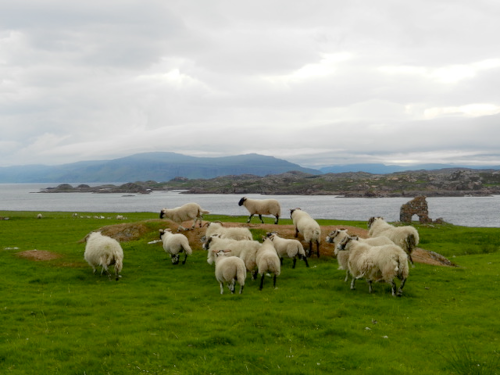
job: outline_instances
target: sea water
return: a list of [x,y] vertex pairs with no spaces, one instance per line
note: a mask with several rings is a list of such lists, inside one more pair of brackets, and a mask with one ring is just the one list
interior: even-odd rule
[[[212,214],[217,214],[235,216],[248,215],[247,209],[237,205],[243,195],[225,194],[184,194],[178,191],[155,191],[150,194],[94,193],[39,193],[43,188],[58,186],[54,184],[40,184],[0,184],[0,211],[57,211],[83,213],[88,212],[151,212],[154,219],[162,208],[174,208],[190,202],[196,202]],[[247,194],[247,198],[260,199],[278,199],[282,208],[282,217],[289,218],[290,209],[299,207],[316,219],[358,220],[364,221],[373,216],[382,216],[388,221],[398,221],[400,206],[413,198],[344,198],[339,196],[287,195],[269,195]],[[487,197],[427,197],[429,216],[433,219],[442,218],[447,222],[457,225],[476,227],[500,227],[500,196],[491,196]]]

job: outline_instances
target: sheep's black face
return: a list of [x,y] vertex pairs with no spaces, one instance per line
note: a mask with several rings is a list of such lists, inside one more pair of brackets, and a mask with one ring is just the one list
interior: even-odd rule
[[161,209],[159,216],[160,219],[163,219],[164,213],[163,209],[162,211]]
[[173,265],[177,265],[179,262],[180,258],[179,254],[175,254],[177,255],[171,255],[171,260]]
[[247,199],[248,198],[244,197],[242,198],[241,198],[238,204],[240,206],[242,206]]

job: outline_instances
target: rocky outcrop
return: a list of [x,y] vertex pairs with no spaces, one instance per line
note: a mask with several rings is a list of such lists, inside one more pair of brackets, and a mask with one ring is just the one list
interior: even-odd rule
[[425,196],[418,196],[412,200],[402,205],[400,209],[400,222],[410,224],[414,215],[418,216],[420,224],[438,223],[442,224],[444,219],[439,218],[434,221],[429,217],[428,205]]

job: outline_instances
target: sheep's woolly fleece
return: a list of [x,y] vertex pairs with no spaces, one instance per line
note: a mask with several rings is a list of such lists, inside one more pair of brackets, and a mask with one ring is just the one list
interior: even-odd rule
[[[157,232],[159,227],[163,228],[168,227],[176,229],[176,224],[167,220],[161,220],[153,219],[148,222],[158,222],[158,228],[148,228],[144,223],[125,223],[107,226],[100,229],[103,235],[106,235],[116,239],[120,242],[136,240],[147,237],[151,237],[158,238]],[[352,235],[357,235],[363,238],[368,238],[368,230],[360,228],[347,226],[321,226],[322,233],[321,238],[322,243],[320,251],[322,256],[333,256],[334,252],[334,246],[324,241],[325,237],[332,231],[336,229],[345,228]],[[225,227],[232,227],[243,226],[252,229],[261,229],[266,232],[277,232],[281,237],[288,238],[295,238],[295,229],[293,225],[255,224],[223,223]],[[417,247],[412,254],[414,262],[440,266],[456,266],[455,264],[443,256],[434,252],[428,251]],[[34,260],[49,260],[57,258],[63,255],[47,251],[33,250],[18,253],[19,256]],[[196,229],[184,232],[190,244],[200,244],[201,249],[201,238],[204,236],[206,228],[194,228]],[[198,246],[195,245],[193,250],[198,250]],[[154,233],[154,236],[149,236],[149,232]],[[300,233],[298,240],[302,239]]]

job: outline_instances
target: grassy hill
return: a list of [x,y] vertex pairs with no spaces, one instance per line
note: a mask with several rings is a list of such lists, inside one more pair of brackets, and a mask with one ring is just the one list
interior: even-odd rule
[[[500,228],[464,228],[451,225],[418,227],[423,248],[439,252],[453,260],[459,267],[444,267],[418,263],[412,270],[402,298],[392,298],[388,284],[374,284],[374,293],[369,295],[367,285],[360,280],[353,292],[343,280],[345,273],[338,269],[330,248],[322,244],[322,257],[311,257],[309,269],[300,261],[293,270],[289,259],[285,261],[275,289],[271,287],[271,279],[266,279],[263,291],[258,291],[258,283],[248,279],[243,295],[219,294],[219,287],[199,241],[205,230],[198,228],[188,233],[194,252],[185,265],[173,266],[158,243],[148,244],[158,238],[158,229],[174,225],[151,217],[151,213],[127,213],[125,221],[105,213],[89,214],[90,218],[74,218],[69,213],[47,212],[41,220],[33,212],[0,212],[0,216],[10,220],[0,220],[0,374],[136,374],[140,373],[173,374],[282,374],[382,374],[497,374],[499,366],[498,281]],[[94,274],[83,259],[84,244],[81,240],[91,231],[110,226],[125,236],[122,244],[125,254],[123,277],[119,282]],[[323,229],[340,226],[366,228],[366,223],[320,220]],[[244,225],[246,217],[212,216],[206,219],[228,221]],[[260,224],[249,227],[256,239],[265,233]],[[276,230],[291,225],[285,218]],[[92,218],[108,215],[106,219]]]

